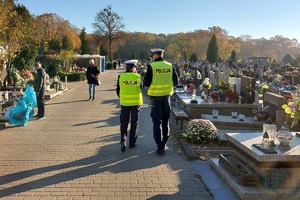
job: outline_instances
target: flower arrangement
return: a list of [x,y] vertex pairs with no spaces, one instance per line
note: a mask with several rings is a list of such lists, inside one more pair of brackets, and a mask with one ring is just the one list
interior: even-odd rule
[[269,86],[267,84],[263,84],[265,85],[262,85],[262,87],[256,90],[260,93],[258,94],[263,94],[264,92],[264,90],[269,89]]
[[190,121],[185,132],[185,137],[188,141],[197,143],[197,142],[213,140],[214,139],[217,137],[217,129],[211,121],[203,119],[195,119]]
[[208,94],[213,98],[219,98],[220,94],[220,92],[218,91],[213,91]]
[[217,85],[217,90],[221,90],[228,91],[230,90],[231,86],[229,82],[225,82],[224,80],[220,80]]
[[205,78],[201,85],[200,86],[200,90],[209,90],[211,87],[212,86],[210,82],[209,78]]
[[268,112],[260,109],[252,109],[252,113],[254,117],[254,119],[255,121],[260,120],[266,120],[268,117]]
[[235,91],[230,90],[226,92],[226,96],[229,101],[238,101],[238,93]]
[[282,82],[282,77],[283,79],[282,75],[278,74],[277,74],[273,76],[275,77],[274,78],[272,82],[274,85],[279,86]]
[[192,92],[195,88],[193,84],[191,83],[190,82],[189,88]]
[[34,80],[34,78],[32,74],[29,70],[26,69],[22,71],[21,75],[19,75],[18,82],[17,84],[24,87],[25,85]]
[[283,105],[282,106],[283,110],[284,109],[286,114],[291,115],[289,116],[293,119],[291,127],[296,126],[294,125],[298,124],[298,120],[300,120],[300,88],[297,88],[297,92],[293,94],[292,95],[292,99],[288,100],[288,103]]
[[229,73],[230,78],[231,77],[235,77],[240,78],[241,76],[242,75],[238,73],[231,70]]
[[290,84],[290,80],[286,79],[285,79],[281,82],[285,85],[289,85]]
[[32,79],[33,77],[30,71],[26,69],[23,71],[21,76],[24,78],[28,79]]

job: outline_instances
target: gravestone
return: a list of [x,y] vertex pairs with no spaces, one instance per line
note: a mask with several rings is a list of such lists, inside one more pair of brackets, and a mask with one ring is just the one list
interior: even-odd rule
[[255,79],[251,77],[243,76],[241,78],[241,94],[245,99],[242,101],[246,103],[251,103],[255,102]]
[[233,77],[229,77],[229,82],[231,85],[233,91],[235,87],[236,88],[236,92],[240,95],[241,89],[241,78]]
[[224,72],[218,72],[218,82],[220,82],[222,80],[226,82],[227,82],[227,80]]
[[214,90],[216,87],[216,81],[215,76],[215,72],[211,71],[209,73],[209,78],[210,82],[212,85],[211,90]]
[[281,95],[269,92],[266,92],[264,95],[264,99],[263,103],[264,107],[268,106],[268,107],[267,111],[269,116],[278,128],[285,122],[286,115],[284,109],[283,111],[282,105],[286,103],[286,99],[282,96]]

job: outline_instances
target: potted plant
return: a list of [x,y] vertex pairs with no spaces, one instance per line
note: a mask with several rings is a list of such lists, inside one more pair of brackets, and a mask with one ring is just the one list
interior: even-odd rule
[[201,95],[202,99],[203,97],[205,101],[207,101],[208,91],[211,87],[212,86],[210,82],[209,78],[205,78],[201,85],[198,87],[200,87],[200,91],[202,91]]
[[220,80],[217,85],[216,87],[218,91],[219,89],[220,93],[220,101],[225,101],[226,96],[226,92],[230,90],[231,88],[231,87],[230,83],[223,80]]
[[190,121],[185,132],[184,136],[186,139],[187,140],[194,143],[208,142],[216,138],[217,136],[217,129],[213,123],[211,121],[203,119],[195,119]]
[[230,90],[226,92],[226,97],[229,102],[238,102],[239,95],[237,95],[239,94],[235,91]]
[[208,94],[212,97],[212,98],[214,102],[217,102],[219,98],[220,94],[220,92],[218,91],[213,91]]

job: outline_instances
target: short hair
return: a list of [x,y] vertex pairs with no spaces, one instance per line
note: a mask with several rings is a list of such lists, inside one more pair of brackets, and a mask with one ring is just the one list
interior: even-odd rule
[[94,65],[95,61],[94,63],[94,59],[90,59],[89,62],[90,65]]
[[39,62],[35,62],[34,65],[36,67],[41,67],[41,63]]

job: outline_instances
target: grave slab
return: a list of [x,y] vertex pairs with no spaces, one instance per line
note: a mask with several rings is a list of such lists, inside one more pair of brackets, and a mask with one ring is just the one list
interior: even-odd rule
[[250,199],[254,200],[259,199],[279,199],[283,198],[294,199],[299,199],[300,197],[300,138],[296,136],[296,132],[293,132],[294,138],[290,144],[290,148],[283,149],[278,147],[280,142],[275,142],[276,146],[272,149],[277,153],[268,154],[254,147],[253,144],[259,144],[262,140],[262,132],[253,133],[227,133],[226,138],[235,151],[234,155],[235,155],[255,171],[260,176],[258,186],[242,186],[238,184],[233,175],[220,165],[218,158],[209,159],[212,166],[235,191],[242,199]]
[[223,128],[230,129],[241,129],[246,130],[244,129],[251,130],[262,130],[264,121],[256,121],[252,118],[254,117],[246,117],[245,116],[244,121],[239,121],[239,119],[237,118],[232,118],[231,116],[225,115],[218,115],[217,118],[213,118],[213,115],[209,114],[202,114],[201,117],[202,119],[206,119],[211,121],[218,129],[225,129]]
[[231,112],[234,111],[238,112],[239,114],[243,114],[247,117],[253,117],[252,110],[254,109],[261,108],[261,105],[256,103],[250,104],[241,104],[230,102],[222,101],[216,102],[212,102],[211,98],[207,101],[203,101],[205,100],[200,97],[200,95],[196,96],[197,103],[191,103],[191,93],[176,93],[175,95],[179,105],[186,111],[190,118],[201,118],[201,114],[211,114],[213,109],[216,108],[218,109],[220,115],[231,115]]

